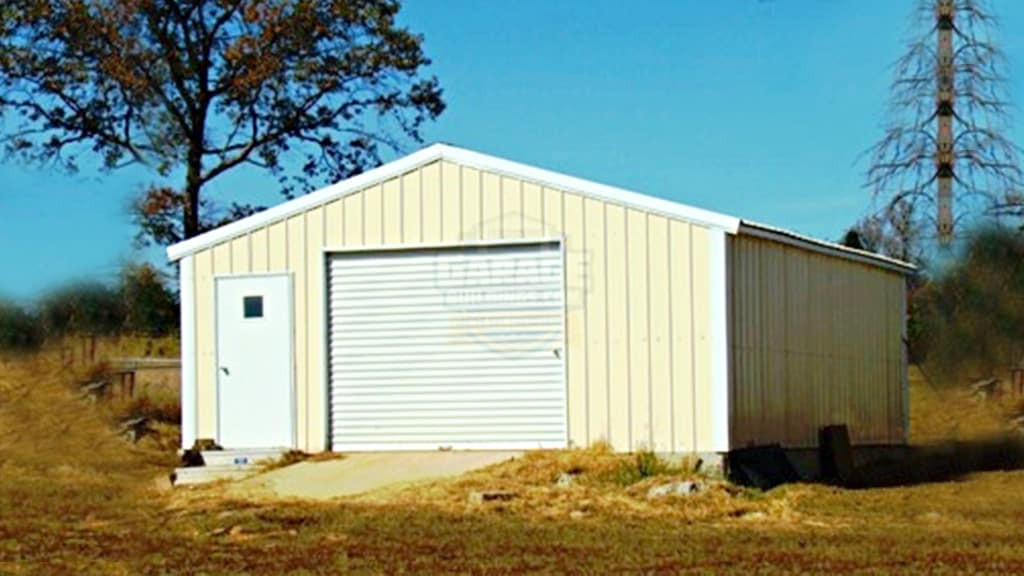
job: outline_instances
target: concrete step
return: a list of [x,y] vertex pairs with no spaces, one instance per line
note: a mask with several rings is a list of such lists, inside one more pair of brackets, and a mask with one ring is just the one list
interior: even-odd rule
[[277,459],[287,451],[280,448],[266,448],[264,449],[239,449],[203,451],[202,454],[204,462],[208,466],[260,464],[272,461]]
[[248,465],[243,466],[227,465],[214,466],[183,467],[175,469],[173,484],[177,486],[201,484],[223,480],[238,480],[259,471],[258,466]]
[[224,480],[237,480],[261,471],[262,465],[275,460],[285,453],[287,449],[275,448],[264,449],[239,449],[202,451],[204,466],[198,466],[177,468],[174,473],[174,485],[190,485],[206,483]]

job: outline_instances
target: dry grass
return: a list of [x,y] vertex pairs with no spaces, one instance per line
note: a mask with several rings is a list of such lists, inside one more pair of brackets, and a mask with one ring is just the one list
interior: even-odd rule
[[332,452],[309,453],[298,450],[289,450],[276,459],[264,463],[260,468],[262,472],[267,472],[286,467],[301,462],[319,462],[343,459],[344,455],[340,453]]
[[123,336],[94,338],[86,336],[68,336],[57,342],[50,342],[46,347],[46,352],[51,354],[58,353],[63,349],[64,357],[80,365],[93,361],[101,361],[108,358],[127,357],[177,358],[180,354],[179,340],[174,336],[156,337],[144,337],[125,335]]
[[[450,514],[485,514],[514,515],[545,520],[593,517],[609,518],[626,516],[671,518],[677,521],[689,521],[736,518],[755,512],[765,514],[772,511],[760,493],[733,486],[718,479],[703,476],[693,471],[692,466],[661,463],[655,467],[647,463],[647,456],[615,454],[607,446],[600,445],[585,449],[528,452],[522,457],[465,474],[458,478],[405,488],[396,493],[385,491],[365,496],[356,500],[408,507],[429,506]],[[699,492],[686,496],[670,496],[648,499],[650,488],[680,481],[692,481],[700,486]],[[494,499],[481,501],[473,495],[496,494]],[[559,485],[558,480],[563,475],[572,477],[568,483]]]
[[1006,393],[983,401],[971,395],[967,384],[960,388],[943,388],[930,383],[917,367],[911,367],[909,374],[911,412],[910,431],[911,441],[916,444],[936,443],[1002,435],[1006,434],[1009,417],[1019,410],[1019,401]]
[[[1024,548],[1018,540],[1024,513],[1024,471],[967,474],[957,481],[855,491],[808,485],[786,486],[761,495],[702,478],[711,488],[697,495],[650,501],[645,497],[650,485],[696,476],[687,466],[656,468],[652,476],[637,480],[622,471],[638,463],[603,449],[537,453],[453,480],[405,490],[385,498],[350,499],[327,503],[245,501],[220,497],[216,490],[167,491],[155,483],[173,464],[173,456],[154,442],[131,446],[111,431],[109,408],[84,404],[67,386],[71,377],[51,360],[22,360],[0,368],[0,574],[135,574],[160,573],[256,574],[425,573],[866,573],[1024,573]],[[513,492],[513,499],[471,504],[469,493],[484,490]],[[577,478],[568,488],[556,487],[558,475],[572,472]]]

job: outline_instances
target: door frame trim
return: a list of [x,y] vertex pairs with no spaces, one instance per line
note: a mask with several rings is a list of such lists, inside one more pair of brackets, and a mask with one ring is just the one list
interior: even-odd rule
[[289,377],[288,388],[290,425],[289,430],[290,434],[289,445],[284,447],[293,449],[297,447],[298,427],[296,404],[295,324],[294,277],[293,272],[268,272],[264,273],[222,274],[213,274],[214,293],[213,297],[214,347],[213,375],[215,388],[216,440],[220,445],[222,436],[222,421],[221,414],[223,407],[219,374],[220,355],[219,344],[220,327],[219,322],[219,310],[220,280],[284,277],[287,281],[286,285],[288,324],[288,371]]
[[[333,254],[344,254],[382,252],[413,252],[423,250],[451,250],[493,247],[557,244],[561,262],[562,356],[562,386],[565,414],[562,446],[541,447],[545,448],[564,449],[570,448],[570,405],[568,363],[569,350],[568,345],[567,248],[567,241],[565,235],[515,238],[467,239],[450,241],[432,242],[338,246],[325,245],[321,250],[322,279],[321,304],[323,317],[321,378],[324,409],[322,413],[325,451],[333,451],[337,448],[333,444],[333,433],[331,389],[330,359],[330,259]],[[497,444],[476,446],[471,449],[484,450],[508,449]],[[379,450],[416,450],[408,446],[381,447]],[[539,447],[531,445],[514,449],[535,449]]]

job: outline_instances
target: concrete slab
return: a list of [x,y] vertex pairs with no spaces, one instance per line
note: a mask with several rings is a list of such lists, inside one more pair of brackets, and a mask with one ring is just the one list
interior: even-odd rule
[[345,454],[342,459],[313,462],[303,462],[245,479],[230,486],[228,490],[237,495],[321,500],[354,495],[386,489],[393,489],[416,483],[458,476],[467,472],[521,456],[522,452],[504,451],[440,451],[436,452],[389,452]]

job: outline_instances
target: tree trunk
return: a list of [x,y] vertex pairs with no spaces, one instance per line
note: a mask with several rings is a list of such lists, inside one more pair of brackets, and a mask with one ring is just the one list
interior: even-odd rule
[[186,184],[184,192],[183,213],[183,240],[197,236],[200,232],[200,197],[202,162],[201,156],[190,151],[187,166]]

